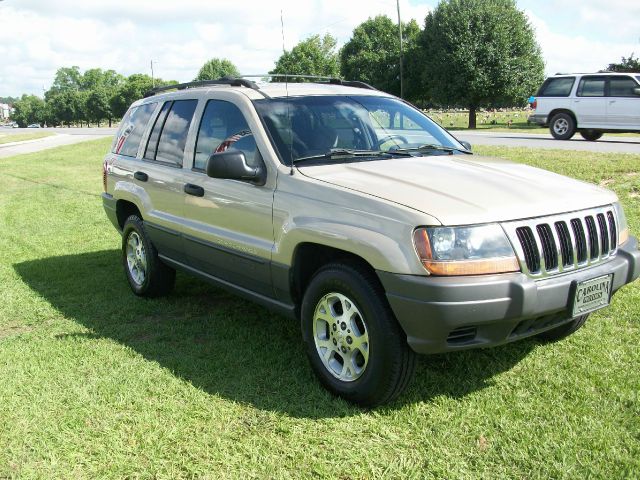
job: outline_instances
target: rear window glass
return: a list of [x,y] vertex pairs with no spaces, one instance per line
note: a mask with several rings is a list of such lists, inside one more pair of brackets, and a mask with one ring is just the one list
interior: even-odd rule
[[114,153],[126,156],[135,157],[141,142],[143,134],[154,110],[155,110],[157,103],[153,103],[145,104],[131,109],[126,113],[122,121],[114,143],[112,147],[112,153]]
[[575,81],[575,77],[565,77],[561,78],[551,78],[546,81],[541,88],[537,96],[544,97],[564,97],[569,96]]
[[[156,160],[162,162],[181,166],[189,128],[197,105],[197,100],[178,100],[164,105],[162,110],[157,119],[150,137],[145,154],[145,158],[151,160]],[[157,132],[160,132],[156,147]]]
[[634,92],[634,88],[638,87],[637,83],[633,79],[629,77],[611,77],[610,80],[610,91],[609,95],[615,97],[628,97],[635,96]]
[[577,94],[578,96],[587,97],[603,97],[605,92],[606,78],[583,78],[580,82],[578,87]]

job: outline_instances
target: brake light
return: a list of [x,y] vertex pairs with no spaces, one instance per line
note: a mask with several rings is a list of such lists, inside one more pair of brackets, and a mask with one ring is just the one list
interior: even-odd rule
[[103,178],[103,186],[104,192],[107,192],[107,160],[106,158],[103,162],[102,176]]
[[531,105],[531,106],[534,111],[537,107],[537,99],[533,101]]

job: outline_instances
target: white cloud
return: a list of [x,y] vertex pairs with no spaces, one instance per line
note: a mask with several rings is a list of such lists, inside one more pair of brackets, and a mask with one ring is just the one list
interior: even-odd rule
[[535,29],[537,38],[545,58],[547,74],[577,72],[595,72],[604,68],[610,63],[620,60],[622,56],[629,56],[634,50],[640,54],[640,45],[629,42],[618,42],[608,39],[601,41],[582,35],[570,35],[566,33],[551,30],[547,22],[530,11],[526,11],[532,25]]
[[[150,60],[154,60],[155,74],[161,78],[190,81],[205,61],[213,57],[227,57],[245,73],[264,73],[271,69],[282,51],[280,15],[282,9],[285,23],[285,46],[289,50],[299,41],[312,34],[329,32],[338,38],[340,44],[348,40],[354,27],[371,16],[386,14],[395,20],[397,16],[395,0],[312,0],[305,2],[286,0],[275,2],[248,0],[242,2],[187,0],[172,2],[152,0],[107,0],[97,1],[57,0],[53,2],[42,0],[4,0],[0,7],[0,96],[27,93],[41,94],[43,86],[49,88],[57,68],[76,65],[83,71],[89,68],[113,69],[125,75],[141,72],[150,74]],[[401,0],[401,9],[404,22],[413,17],[421,24],[430,7],[410,5],[409,0]]]

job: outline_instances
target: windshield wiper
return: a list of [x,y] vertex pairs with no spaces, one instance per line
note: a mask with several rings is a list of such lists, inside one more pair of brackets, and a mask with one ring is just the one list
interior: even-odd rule
[[452,153],[456,151],[468,154],[473,153],[468,150],[460,148],[444,146],[445,145],[429,144],[424,144],[417,147],[401,148],[393,150],[396,152],[400,152],[404,153],[409,152],[419,152],[438,151],[442,151]]
[[334,159],[347,158],[364,157],[389,156],[411,156],[408,152],[396,150],[392,151],[372,150],[360,150],[341,148],[332,148],[326,153],[299,158],[293,161],[294,164],[313,160],[326,159]]

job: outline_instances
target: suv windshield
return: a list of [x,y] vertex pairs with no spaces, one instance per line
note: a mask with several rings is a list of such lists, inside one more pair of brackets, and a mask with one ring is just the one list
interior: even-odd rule
[[353,156],[364,157],[403,155],[413,152],[417,155],[446,154],[465,149],[456,139],[418,110],[396,99],[376,96],[354,96],[337,95],[333,96],[312,96],[254,100],[257,110],[275,145],[282,163],[286,164],[312,158],[338,162]]

